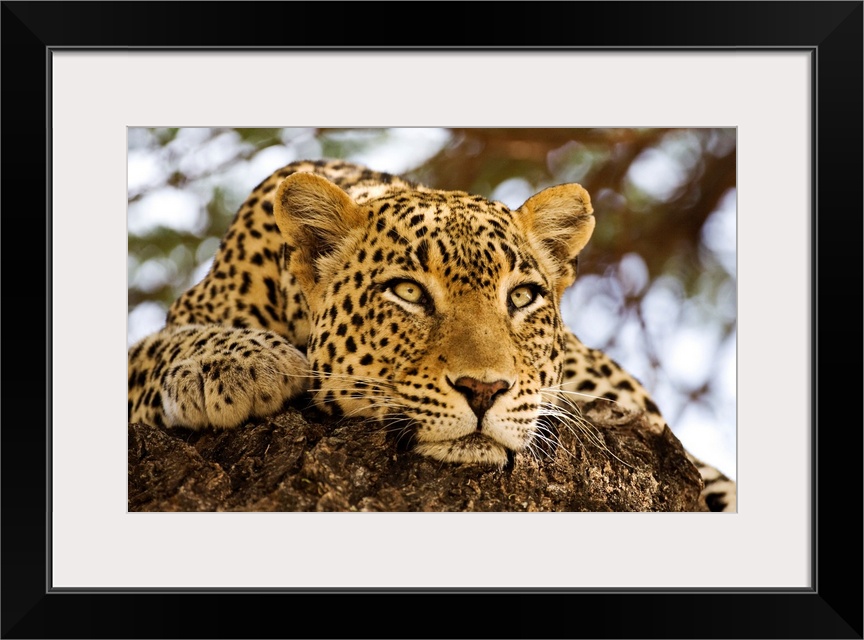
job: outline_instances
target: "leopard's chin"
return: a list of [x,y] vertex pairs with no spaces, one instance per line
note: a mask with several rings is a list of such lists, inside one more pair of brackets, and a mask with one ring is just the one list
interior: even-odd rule
[[417,453],[444,462],[492,465],[502,467],[512,464],[513,453],[501,444],[485,435],[475,432],[454,440],[449,440],[434,442],[420,442],[415,445],[413,450]]

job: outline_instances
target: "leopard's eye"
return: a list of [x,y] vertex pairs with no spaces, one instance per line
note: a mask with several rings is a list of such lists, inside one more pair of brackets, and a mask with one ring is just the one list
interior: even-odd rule
[[395,295],[408,302],[418,304],[422,304],[425,300],[425,293],[422,287],[418,284],[411,281],[403,280],[392,285],[391,289]]
[[509,293],[509,300],[513,307],[517,309],[525,307],[535,300],[537,293],[535,289],[529,286],[522,285],[516,288]]

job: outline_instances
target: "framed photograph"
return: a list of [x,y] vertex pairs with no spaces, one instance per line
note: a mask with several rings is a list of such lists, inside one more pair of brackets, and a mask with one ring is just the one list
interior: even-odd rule
[[[172,3],[84,3],[3,3],[5,237],[36,231],[46,242],[45,269],[7,242],[6,311],[27,304],[31,317],[46,318],[46,358],[15,355],[14,374],[5,377],[2,637],[318,637],[491,635],[505,637],[862,637],[860,520],[819,501],[830,493],[861,506],[861,432],[846,427],[842,444],[830,446],[836,401],[818,393],[819,368],[841,351],[818,334],[860,335],[860,314],[843,313],[818,323],[819,256],[828,256],[828,274],[861,274],[862,3],[504,3],[488,18],[498,26],[454,43],[440,36],[454,31],[451,12],[425,12],[428,29],[412,43],[355,40],[369,7],[347,4],[337,14],[324,3]],[[739,506],[734,514],[487,514],[133,513],[128,510],[122,392],[124,356],[133,323],[125,317],[134,264],[128,251],[131,133],[164,127],[347,130],[553,129],[734,131],[736,154],[736,470]],[[388,608],[435,607],[416,630],[407,629]],[[825,212],[845,221],[842,234],[817,233]],[[445,611],[466,611],[474,613],[456,627]],[[305,612],[333,605],[340,615],[316,616]],[[851,543],[825,539],[839,529]],[[47,380],[44,396],[33,391],[39,380]]]

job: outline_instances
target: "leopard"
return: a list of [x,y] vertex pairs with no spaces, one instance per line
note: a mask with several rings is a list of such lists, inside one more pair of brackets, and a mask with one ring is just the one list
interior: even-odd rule
[[[600,398],[647,416],[647,428],[659,434],[669,426],[644,386],[606,353],[583,344],[561,319],[561,296],[576,281],[579,256],[593,233],[596,220],[588,191],[577,183],[560,184],[537,191],[518,209],[467,191],[436,189],[399,176],[341,160],[303,160],[274,171],[250,192],[225,233],[207,274],[177,298],[168,311],[164,327],[131,346],[128,352],[128,420],[161,428],[236,429],[254,419],[272,416],[304,394],[314,408],[331,417],[361,417],[382,421],[406,437],[412,452],[445,463],[507,467],[520,452],[535,450],[543,436],[542,417],[571,412],[574,397]],[[736,511],[736,482],[688,453],[703,478],[703,496],[710,511]]]

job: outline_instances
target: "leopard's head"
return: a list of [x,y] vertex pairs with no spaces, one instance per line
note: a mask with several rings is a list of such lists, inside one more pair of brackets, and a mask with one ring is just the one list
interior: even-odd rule
[[313,394],[320,409],[339,415],[376,417],[411,440],[415,451],[442,461],[505,464],[510,454],[526,449],[536,432],[544,398],[543,388],[560,382],[564,353],[564,329],[559,308],[561,294],[575,280],[577,256],[591,236],[595,222],[588,192],[575,183],[541,190],[517,210],[466,192],[400,188],[353,197],[326,179],[306,172],[288,176],[277,189],[274,214],[287,247],[287,269],[299,284],[310,311],[311,325],[307,353],[315,375]]

